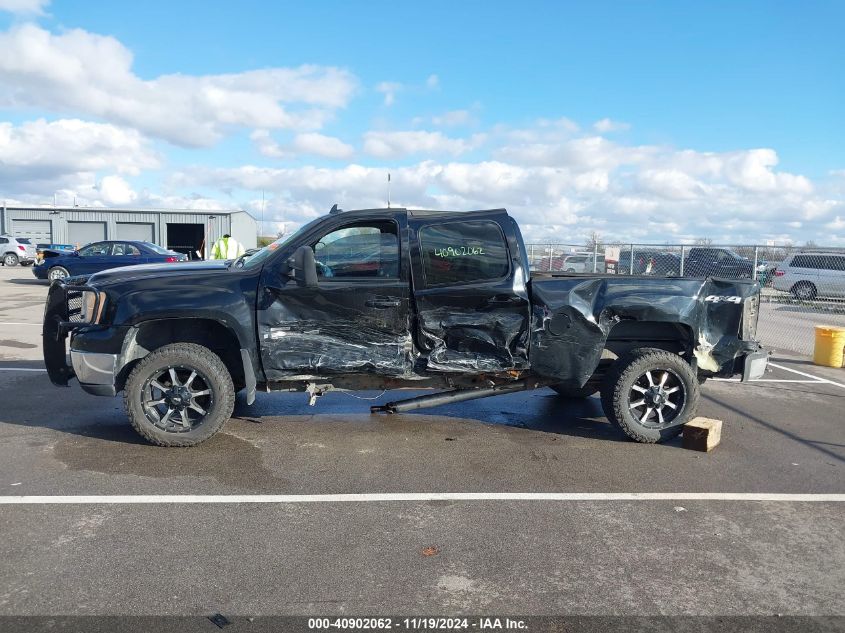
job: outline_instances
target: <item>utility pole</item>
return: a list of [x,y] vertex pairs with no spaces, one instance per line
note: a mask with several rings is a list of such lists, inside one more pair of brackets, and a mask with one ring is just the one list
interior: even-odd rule
[[390,209],[391,207],[390,196],[391,180],[391,176],[390,172],[388,172],[387,179],[387,208]]

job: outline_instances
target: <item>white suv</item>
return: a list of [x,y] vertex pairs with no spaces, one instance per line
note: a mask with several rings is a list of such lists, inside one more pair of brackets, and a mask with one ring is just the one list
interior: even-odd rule
[[845,297],[845,253],[815,252],[805,252],[788,256],[775,270],[773,280],[773,287],[778,290],[789,292],[799,299],[813,299],[817,297]]
[[18,238],[6,235],[0,236],[0,263],[6,266],[14,266],[18,264],[28,265],[34,263],[36,256],[36,248],[28,238]]

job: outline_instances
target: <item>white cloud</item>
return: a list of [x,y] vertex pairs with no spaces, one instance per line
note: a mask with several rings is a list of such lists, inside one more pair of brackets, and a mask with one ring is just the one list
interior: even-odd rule
[[624,131],[630,129],[630,124],[624,122],[611,120],[610,118],[603,118],[593,124],[593,128],[600,133],[608,133],[618,131]]
[[335,137],[323,135],[318,133],[304,133],[296,136],[293,143],[294,149],[303,154],[310,154],[335,159],[342,159],[351,157],[354,152],[354,148]]
[[136,128],[146,134],[185,146],[208,146],[222,137],[230,127],[285,128],[305,131],[319,128],[334,111],[345,106],[356,90],[357,80],[347,71],[338,68],[307,65],[291,68],[273,68],[221,75],[163,75],[151,80],[140,79],[132,70],[133,54],[116,39],[77,29],[56,35],[29,23],[0,34],[0,107],[36,107],[61,112],[79,112]]
[[[536,146],[507,145],[509,157],[477,162],[429,160],[391,169],[393,204],[422,208],[473,209],[505,206],[521,223],[529,241],[581,242],[595,229],[608,238],[652,243],[666,241],[681,242],[705,235],[723,243],[758,242],[793,234],[796,240],[814,239],[820,243],[830,243],[830,229],[840,229],[837,218],[845,217],[845,203],[837,196],[821,196],[806,177],[776,170],[777,156],[773,151],[750,150],[720,153],[706,153],[655,146],[622,145],[589,135]],[[176,174],[174,185],[186,187],[223,187],[256,191],[262,189],[275,193],[289,220],[303,221],[323,212],[336,201],[346,208],[384,206],[386,167],[350,165],[336,169],[307,167],[269,169],[251,166],[229,169],[192,169]],[[388,158],[424,150],[427,154],[459,155],[473,141],[428,133],[372,133],[366,139],[369,153]],[[501,130],[487,138],[513,140]]]
[[380,158],[397,158],[410,155],[425,154],[430,156],[443,155],[456,156],[467,152],[479,146],[484,140],[484,135],[476,135],[468,139],[447,137],[440,132],[420,131],[397,131],[391,132],[371,131],[364,134],[364,153]]
[[0,12],[6,12],[18,14],[41,15],[45,14],[45,9],[49,4],[51,0],[0,0]]
[[116,175],[111,175],[103,178],[97,188],[99,191],[103,202],[109,206],[126,206],[136,201],[138,196],[129,183],[121,177]]
[[305,133],[296,135],[291,143],[287,145],[283,145],[274,140],[268,130],[255,130],[250,136],[261,154],[273,158],[292,159],[302,155],[319,156],[332,159],[348,159],[354,154],[354,148],[348,144],[335,137],[314,133]]
[[107,124],[86,122],[75,119],[64,119],[51,122],[40,119],[15,126],[10,123],[0,123],[0,183],[8,191],[23,190],[33,182],[52,183],[81,177],[92,178],[91,174],[106,170],[127,175],[134,175],[160,166],[160,159],[150,146],[149,142],[136,131]]
[[431,90],[439,89],[439,77],[435,74],[431,74],[426,80],[426,87]]
[[384,105],[388,107],[392,106],[395,102],[396,93],[402,90],[403,86],[401,83],[384,81],[377,84],[376,91],[384,95]]

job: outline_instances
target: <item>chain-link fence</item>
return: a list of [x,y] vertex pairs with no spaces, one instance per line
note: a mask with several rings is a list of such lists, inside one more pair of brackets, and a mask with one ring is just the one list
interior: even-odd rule
[[745,245],[680,245],[620,244],[610,245],[538,244],[526,244],[532,270],[575,273],[602,273],[626,275],[646,275],[668,277],[680,276],[701,278],[714,277],[758,280],[763,287],[758,333],[761,342],[770,349],[808,355],[812,354],[814,343],[814,325],[829,325],[845,327],[845,249],[808,247]]

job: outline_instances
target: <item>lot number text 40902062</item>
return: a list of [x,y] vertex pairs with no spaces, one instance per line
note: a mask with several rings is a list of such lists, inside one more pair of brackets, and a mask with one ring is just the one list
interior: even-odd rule
[[311,630],[401,630],[410,631],[443,630],[527,630],[527,624],[522,620],[518,619],[491,617],[467,618],[424,617],[392,618],[341,617],[343,618],[309,618],[307,627]]

